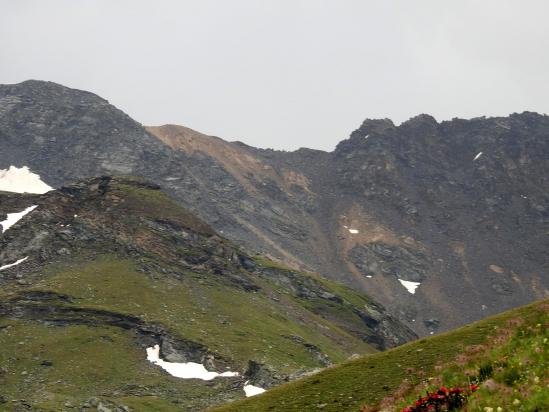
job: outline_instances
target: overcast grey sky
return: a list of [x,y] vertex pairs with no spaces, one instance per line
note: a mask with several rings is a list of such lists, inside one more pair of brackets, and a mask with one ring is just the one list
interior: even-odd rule
[[419,113],[430,113],[439,120],[486,115],[501,115],[528,110],[549,114],[549,1],[541,0],[377,0],[147,0],[0,0],[0,83],[16,83],[30,78],[48,80],[97,93],[145,125],[177,123],[230,140],[240,140],[256,146],[290,150],[302,147],[330,150],[368,117],[388,117],[399,123]]

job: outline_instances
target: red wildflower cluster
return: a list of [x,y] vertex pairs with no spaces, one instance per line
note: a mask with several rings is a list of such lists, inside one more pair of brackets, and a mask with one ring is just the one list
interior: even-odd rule
[[402,412],[430,412],[451,411],[459,409],[465,404],[470,393],[474,392],[479,389],[477,385],[471,385],[469,389],[440,387],[436,392],[427,392],[427,395],[418,399],[413,406],[405,407]]

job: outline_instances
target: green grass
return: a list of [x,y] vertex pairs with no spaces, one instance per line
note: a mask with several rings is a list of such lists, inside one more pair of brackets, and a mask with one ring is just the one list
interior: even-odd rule
[[[291,373],[320,366],[317,361],[303,345],[287,337],[293,335],[301,336],[307,342],[315,344],[335,362],[344,361],[351,353],[368,353],[373,351],[370,346],[324,319],[308,311],[294,299],[287,298],[283,306],[261,293],[252,293],[217,283],[215,277],[206,277],[191,273],[181,280],[164,276],[148,276],[137,270],[133,262],[109,256],[89,262],[84,262],[69,266],[57,266],[50,269],[51,274],[35,285],[33,289],[69,295],[75,298],[74,304],[80,307],[100,309],[137,316],[149,323],[161,323],[176,335],[201,343],[227,359],[233,360],[238,367],[245,368],[250,358],[273,366],[283,373]],[[260,282],[264,291],[271,286],[266,281]],[[322,333],[323,327],[331,332]]]
[[[47,291],[70,296],[72,302],[55,301],[47,304],[82,308],[99,309],[138,317],[147,323],[163,325],[173,336],[201,343],[230,363],[232,369],[244,373],[249,360],[265,363],[281,373],[289,374],[321,366],[318,359],[301,343],[290,337],[295,336],[315,345],[334,362],[344,361],[353,353],[372,353],[373,349],[369,345],[330,322],[311,312],[295,297],[281,294],[267,279],[257,279],[262,293],[248,292],[219,283],[221,278],[188,272],[181,280],[154,272],[147,274],[139,271],[135,262],[111,254],[93,258],[73,258],[72,262],[42,267],[43,278],[25,291]],[[45,410],[58,410],[64,402],[81,403],[91,396],[101,396],[140,410],[177,410],[179,402],[186,407],[202,408],[209,402],[221,402],[242,397],[243,393],[240,387],[228,389],[230,380],[218,379],[217,389],[201,381],[175,379],[146,361],[145,352],[132,332],[105,326],[49,326],[31,321],[0,318],[0,364],[9,371],[0,377],[0,394],[10,399],[24,399]],[[13,299],[19,295],[17,290],[0,292],[0,299]],[[43,359],[52,362],[53,366],[41,366]],[[131,386],[141,388],[132,396]]]
[[[177,410],[172,401],[215,396],[216,389],[207,385],[198,385],[194,382],[173,378],[145,360],[144,352],[137,346],[131,333],[114,327],[91,327],[79,325],[59,327],[17,320],[4,321],[0,323],[3,328],[0,332],[0,364],[3,368],[0,377],[0,395],[10,399],[24,399],[32,404],[34,408],[50,411],[60,411],[67,401],[77,406],[92,397],[107,398],[121,404],[134,405],[154,403],[159,411]],[[141,396],[121,397],[127,391],[136,392]],[[137,406],[136,410],[145,410]]]
[[307,278],[316,282],[332,292],[358,307],[360,307],[371,302],[366,295],[356,292],[351,288],[343,284],[326,279],[313,272],[307,272],[293,269],[281,263],[272,260],[262,255],[256,255],[252,257],[256,263],[265,268],[275,269],[298,274],[307,279]]
[[[93,261],[76,262],[71,265],[57,265],[45,270],[51,273],[31,288],[35,290],[52,291],[74,297],[74,305],[135,315],[147,322],[160,322],[177,335],[203,344],[244,368],[250,358],[278,367],[282,373],[292,373],[303,369],[319,367],[318,363],[304,346],[291,340],[288,336],[299,335],[307,342],[315,344],[335,362],[340,362],[353,353],[373,352],[370,346],[324,319],[309,312],[294,299],[286,298],[286,303],[281,305],[260,293],[252,293],[217,283],[216,278],[190,273],[183,280],[162,276],[148,276],[138,271],[132,261],[109,256],[105,256]],[[339,338],[339,342],[319,332],[319,325],[330,329],[331,335]],[[262,288],[266,289],[271,286],[263,280]]]
[[493,338],[484,344],[469,348],[467,352],[459,356],[454,360],[439,365],[435,374],[402,396],[385,400],[393,405],[403,407],[413,404],[419,393],[432,392],[442,385],[449,387],[468,387],[473,383],[480,385],[480,389],[469,397],[468,410],[483,410],[492,408],[494,412],[500,411],[549,411],[549,358],[548,354],[549,344],[549,303],[544,308],[525,321],[520,317],[513,317],[492,333]]
[[117,212],[124,211],[120,214],[120,218],[140,216],[146,216],[150,218],[158,218],[172,221],[201,234],[214,235],[213,230],[204,222],[178,204],[165,193],[158,189],[154,189],[144,186],[139,186],[139,183],[143,183],[142,179],[129,177],[121,178],[120,177],[115,180],[110,188],[111,192],[115,197],[118,193],[124,202],[118,206]]
[[252,257],[254,258],[253,259],[256,263],[265,268],[269,268],[286,271],[292,272],[296,272],[296,270],[289,267],[279,262],[277,262],[262,255],[256,255]]
[[[508,319],[521,318],[529,325],[536,325],[542,312],[543,304],[538,303],[514,310],[441,335],[419,340],[385,352],[371,355],[327,369],[313,376],[275,388],[259,396],[212,409],[219,412],[238,411],[306,411],[311,410],[334,411],[358,411],[362,405],[375,405],[399,390],[403,381],[407,380],[412,387],[435,375],[435,367],[439,367],[440,363],[449,362],[455,359],[458,354],[466,352],[471,345],[483,345],[491,341],[491,337],[500,329],[506,327]],[[545,355],[543,366],[547,368],[547,359]]]

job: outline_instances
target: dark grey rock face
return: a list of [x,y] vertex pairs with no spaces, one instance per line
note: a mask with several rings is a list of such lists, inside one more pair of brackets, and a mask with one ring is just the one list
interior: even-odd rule
[[[420,115],[397,127],[386,126],[381,131],[378,121],[367,121],[346,140],[340,143],[334,153],[338,176],[334,179],[342,195],[365,206],[369,214],[391,232],[414,242],[400,242],[397,247],[389,241],[382,250],[377,242],[354,247],[348,255],[357,269],[364,273],[364,267],[379,262],[381,273],[400,272],[400,279],[422,282],[415,295],[406,297],[399,310],[407,318],[421,315],[439,319],[442,330],[450,324],[473,320],[483,315],[547,296],[549,284],[549,263],[545,251],[549,245],[547,230],[549,226],[549,117],[533,113],[521,113],[502,118],[457,119],[439,124],[430,116]],[[381,287],[375,285],[368,291],[375,296],[382,293]],[[407,253],[399,253],[404,246]]]
[[[420,333],[431,333],[434,328],[429,319],[438,319],[437,328],[445,330],[521,304],[546,297],[549,292],[549,262],[545,251],[549,248],[549,116],[526,112],[503,118],[456,119],[439,124],[429,115],[420,115],[398,126],[387,120],[368,120],[331,153],[303,150],[291,153],[255,150],[256,155],[276,170],[292,169],[308,178],[313,204],[308,210],[308,236],[292,249],[307,264],[327,276],[348,282],[379,300]],[[414,294],[409,293],[397,279],[421,283]],[[300,208],[289,199],[290,209]]]
[[401,247],[389,247],[385,245],[376,243],[372,243],[367,245],[357,245],[348,253],[348,257],[358,270],[365,276],[374,276],[378,274],[395,277],[395,278],[413,282],[422,282],[426,279],[428,271],[432,264],[425,255],[418,251]]
[[136,122],[104,100],[91,93],[66,88],[54,83],[37,81],[27,81],[19,84],[0,87],[0,140],[2,144],[2,155],[0,159],[0,168],[5,169],[11,165],[20,166],[28,164],[52,186],[59,186],[88,176],[117,174],[130,175],[145,175],[160,176],[168,173],[172,154],[170,150],[151,136]]
[[[429,115],[420,115],[396,127],[389,119],[367,120],[331,153],[307,149],[290,152],[254,149],[241,143],[225,144],[221,151],[207,150],[208,144],[191,151],[168,146],[98,96],[49,83],[32,81],[10,86],[0,86],[0,168],[27,165],[52,186],[67,184],[79,178],[108,174],[137,174],[155,182],[223,234],[250,249],[273,256],[293,266],[317,271],[330,278],[345,282],[369,293],[422,335],[433,330],[429,319],[437,319],[442,331],[548,295],[549,236],[549,117],[529,112],[498,118],[456,119],[439,124]],[[422,283],[412,295],[397,279]]]

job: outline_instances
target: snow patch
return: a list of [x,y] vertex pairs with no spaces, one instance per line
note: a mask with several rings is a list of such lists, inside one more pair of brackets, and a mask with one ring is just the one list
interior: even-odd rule
[[360,232],[356,229],[354,229],[347,227],[349,226],[343,225],[344,228],[348,230],[351,234],[357,234]]
[[421,283],[419,282],[415,282],[407,281],[400,279],[398,279],[401,284],[407,289],[409,293],[414,294],[418,286],[420,286]]
[[366,275],[367,278],[371,278],[374,276],[370,275]]
[[369,139],[367,138],[371,135],[368,134],[364,136],[364,139]]
[[218,376],[223,377],[230,377],[239,376],[238,372],[226,372],[220,373],[208,371],[202,364],[190,362],[186,363],[173,363],[162,360],[159,355],[160,353],[160,348],[158,344],[153,347],[146,348],[147,360],[152,363],[159,366],[168,372],[172,376],[185,379],[193,379],[211,380]]
[[14,266],[18,265],[23,262],[27,260],[28,259],[28,255],[27,257],[20,259],[13,263],[6,265],[0,267],[0,271],[7,269]]
[[483,155],[483,152],[482,151],[480,152],[474,157],[473,161],[476,161],[479,157]]
[[0,226],[2,226],[2,230],[4,234],[10,227],[11,227],[24,217],[26,215],[32,211],[38,206],[36,205],[27,208],[21,212],[12,213],[8,213],[7,215],[7,219],[3,221],[0,222]]
[[31,193],[42,194],[54,189],[43,182],[38,174],[32,173],[27,166],[20,168],[14,166],[10,166],[9,169],[0,169],[0,191],[4,191],[20,193]]
[[246,397],[249,397],[257,395],[265,392],[266,390],[260,387],[248,384],[248,382],[246,382],[244,387],[243,387]]

